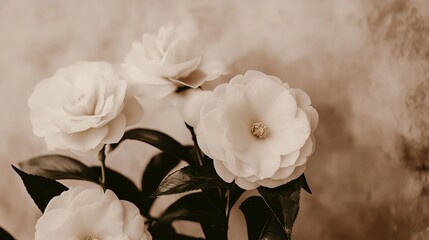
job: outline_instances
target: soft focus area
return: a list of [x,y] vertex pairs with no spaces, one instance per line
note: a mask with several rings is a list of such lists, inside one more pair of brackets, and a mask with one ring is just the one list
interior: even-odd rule
[[[40,0],[36,1],[0,0],[0,226],[12,233],[18,240],[34,239],[34,225],[40,213],[10,165],[38,155],[49,153],[43,139],[34,136],[28,114],[27,99],[37,82],[52,75],[58,68],[83,60],[101,60],[120,64],[134,40],[141,40],[143,32],[155,32],[164,24],[192,20],[197,22],[209,56],[226,62],[231,73],[223,80],[252,69],[278,76],[292,86],[304,89],[310,96],[321,117],[316,131],[317,147],[307,166],[306,176],[313,192],[312,196],[302,191],[300,212],[294,228],[293,238],[301,240],[385,239],[394,240],[429,240],[429,2],[425,0],[349,0],[209,1],[148,1],[126,0],[117,1],[93,0],[68,1]],[[139,126],[162,130],[184,143],[192,143],[191,138],[175,109],[166,102],[142,101],[146,113]],[[137,142],[130,141],[123,144],[108,157],[107,164],[139,183],[142,171],[156,149]],[[235,240],[248,239],[242,213],[236,208],[230,221],[230,238]],[[202,236],[198,226],[179,222],[180,232]],[[157,209],[160,213],[172,199],[166,197],[157,202]],[[97,165],[96,156],[83,160],[88,164]],[[212,89],[219,81],[206,84],[205,89]],[[59,152],[71,156],[70,152]]]

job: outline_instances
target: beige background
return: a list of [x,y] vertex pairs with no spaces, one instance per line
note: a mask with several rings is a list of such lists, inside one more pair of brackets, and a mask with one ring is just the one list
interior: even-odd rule
[[[416,240],[429,239],[429,2],[425,0],[358,0],[204,1],[148,1],[126,0],[110,1],[102,0],[68,1],[40,0],[34,1],[0,0],[0,225],[12,232],[18,239],[33,239],[34,223],[40,215],[17,176],[11,171],[10,165],[39,154],[47,153],[43,140],[33,136],[28,116],[27,98],[38,81],[53,74],[56,69],[80,60],[104,60],[119,64],[133,41],[141,38],[142,32],[154,32],[163,24],[192,19],[198,22],[209,56],[225,60],[233,75],[253,68],[277,76],[308,92],[320,114],[319,128],[316,133],[318,144],[317,149],[308,166],[307,177],[314,195],[303,193],[301,209],[294,231],[294,238],[301,240],[363,239]],[[173,108],[167,104],[145,101],[146,114],[140,125],[165,131],[183,142],[190,142],[190,138]],[[148,158],[156,149],[129,141],[111,156],[108,163],[137,182]],[[231,225],[231,239],[246,239],[245,228],[239,223],[244,217],[235,210]],[[186,227],[179,224],[188,234],[201,235],[195,225]],[[157,213],[171,200],[164,199],[157,207]],[[96,163],[95,159],[87,158],[90,164]]]

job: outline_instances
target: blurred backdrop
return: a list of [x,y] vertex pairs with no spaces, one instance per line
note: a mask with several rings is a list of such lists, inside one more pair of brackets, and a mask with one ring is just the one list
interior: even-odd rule
[[[307,177],[314,194],[302,193],[301,209],[294,230],[294,238],[301,240],[385,239],[394,240],[429,240],[429,2],[425,0],[344,0],[212,1],[63,0],[40,0],[36,1],[0,0],[0,225],[20,239],[34,239],[34,224],[40,214],[10,165],[37,155],[48,153],[43,140],[33,135],[28,115],[27,99],[37,82],[52,75],[56,69],[80,60],[101,60],[120,64],[134,39],[140,40],[144,32],[156,32],[161,25],[189,20],[197,21],[209,56],[223,60],[228,64],[232,76],[253,69],[274,75],[308,92],[321,117],[316,133],[317,147],[308,164]],[[139,125],[165,131],[184,143],[190,143],[191,139],[174,108],[164,102],[142,101],[146,114]],[[108,165],[117,169],[139,184],[141,172],[156,149],[131,141],[124,144],[108,158]],[[247,239],[242,214],[235,208],[231,221],[230,239]],[[179,222],[182,231],[198,236],[202,234],[197,226]],[[167,198],[157,202],[157,212],[161,211],[171,201]],[[85,159],[88,164],[96,164],[96,159]],[[216,84],[210,83],[206,88],[213,88]]]

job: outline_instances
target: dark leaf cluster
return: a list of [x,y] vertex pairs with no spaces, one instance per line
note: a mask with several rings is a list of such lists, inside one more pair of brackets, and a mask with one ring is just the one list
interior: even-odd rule
[[[130,179],[123,174],[108,168],[104,169],[106,179],[104,187],[113,191],[120,199],[132,202],[139,208],[141,213],[147,220],[147,225],[155,240],[171,239],[178,240],[189,240],[202,239],[179,234],[173,226],[174,221],[190,221],[199,223],[207,240],[228,240],[228,220],[230,212],[244,192],[236,184],[224,182],[216,173],[213,167],[213,160],[203,155],[198,146],[184,146],[171,137],[159,131],[148,129],[134,129],[126,132],[120,142],[110,146],[110,151],[115,150],[124,140],[137,140],[151,145],[162,151],[151,158],[142,176],[140,187],[136,186]],[[258,188],[259,196],[253,196],[244,200],[239,207],[246,219],[249,240],[290,240],[293,226],[299,210],[300,190],[302,188],[311,193],[304,175],[297,179],[277,188],[272,189],[262,187]],[[57,181],[67,179],[82,180],[102,184],[102,171],[100,166],[88,166],[77,160],[63,155],[45,155],[28,160],[19,164],[19,168],[12,166],[21,178],[29,194],[39,209],[43,212],[51,199],[69,188]],[[187,193],[169,206],[158,216],[153,216],[150,212],[156,197],[180,193]],[[9,234],[0,227],[0,239],[15,239]],[[180,161],[185,161],[189,166],[176,170]]]

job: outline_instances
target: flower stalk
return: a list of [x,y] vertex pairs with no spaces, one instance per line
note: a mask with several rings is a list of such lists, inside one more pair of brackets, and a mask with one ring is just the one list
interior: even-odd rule
[[187,127],[191,134],[193,142],[195,147],[197,158],[198,164],[201,166],[203,166],[203,161],[204,157],[202,153],[200,148],[199,148],[196,135],[193,127],[185,123]]
[[100,184],[104,191],[106,190],[106,184],[105,167],[106,169],[105,162],[106,157],[105,152],[105,144],[98,154],[98,158],[100,162],[101,170],[101,175]]
[[227,190],[225,194],[225,206],[226,222],[226,226],[228,226],[228,223],[231,210],[230,205],[230,189],[227,189]]

